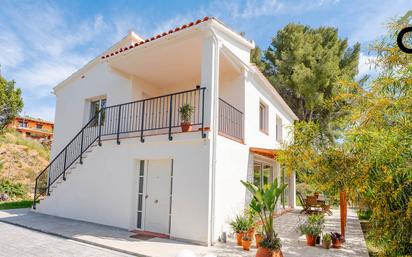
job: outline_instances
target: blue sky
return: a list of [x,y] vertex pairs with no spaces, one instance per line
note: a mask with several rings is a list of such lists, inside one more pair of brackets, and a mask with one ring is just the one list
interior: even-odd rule
[[14,78],[18,87],[22,88],[25,106],[22,114],[49,120],[53,120],[55,99],[51,92],[53,87],[124,36],[130,28],[143,37],[147,37],[205,16],[216,16],[238,32],[245,32],[247,38],[252,39],[263,49],[267,48],[275,32],[290,22],[296,22],[313,26],[333,26],[339,28],[339,36],[348,38],[350,45],[359,41],[362,45],[362,52],[359,65],[360,73],[364,74],[370,72],[367,62],[374,56],[368,56],[367,45],[385,32],[384,24],[391,18],[402,15],[412,7],[412,1],[403,0],[385,1],[361,1],[327,0],[297,1],[275,0],[213,1],[145,1],[141,0],[127,1],[122,0],[112,1],[46,1],[0,0],[0,54],[1,74],[10,80]]

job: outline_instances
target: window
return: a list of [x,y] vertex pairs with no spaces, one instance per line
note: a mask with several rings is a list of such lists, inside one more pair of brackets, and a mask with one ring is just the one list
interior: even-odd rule
[[253,179],[253,183],[257,186],[262,186],[273,182],[274,178],[273,170],[273,166],[270,165],[265,163],[259,162],[255,162],[254,165]]
[[[99,111],[104,108],[106,107],[106,98],[101,98],[103,99],[95,100],[90,102],[90,109],[89,120],[95,118],[94,121],[91,122],[90,126],[97,126],[104,122],[105,118],[105,114],[104,111],[100,112]],[[94,117],[98,114],[97,118]]]
[[41,124],[36,124],[36,129],[42,129],[43,127],[43,125]]
[[268,108],[264,103],[260,102],[259,109],[259,127],[260,131],[265,132],[263,133],[268,133],[268,120],[267,122],[268,114]]
[[276,116],[276,139],[278,142],[282,142],[283,140],[283,128],[282,119],[278,116]]
[[144,168],[145,162],[144,160],[140,160],[139,165],[138,184],[138,200],[137,219],[137,228],[142,229],[143,229],[142,223],[143,209],[143,201],[144,173]]
[[28,126],[28,122],[24,121],[19,121],[19,127],[23,128],[27,128]]

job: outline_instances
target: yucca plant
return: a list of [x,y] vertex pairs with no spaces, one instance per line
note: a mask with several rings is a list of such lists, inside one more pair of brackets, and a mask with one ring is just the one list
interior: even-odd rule
[[274,228],[274,217],[275,213],[276,205],[280,197],[283,193],[287,186],[288,185],[279,185],[276,178],[272,183],[268,184],[263,187],[259,187],[249,182],[245,181],[240,181],[248,190],[253,196],[253,198],[250,203],[250,208],[255,211],[258,215],[262,224],[264,235],[262,246],[271,250],[279,250],[281,245]]

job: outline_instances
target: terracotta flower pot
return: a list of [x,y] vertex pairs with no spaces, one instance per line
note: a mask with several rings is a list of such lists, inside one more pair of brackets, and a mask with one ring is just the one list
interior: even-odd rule
[[283,257],[283,254],[281,250],[272,251],[266,248],[260,247],[259,247],[256,253],[256,257]]
[[255,228],[250,228],[247,232],[247,236],[253,240],[254,235],[255,231]]
[[192,124],[189,122],[190,123],[186,122],[182,122],[181,125],[182,132],[187,132],[192,130]]
[[337,240],[333,239],[332,240],[332,247],[335,248],[340,248],[342,243],[342,241],[338,239]]
[[249,251],[250,249],[251,243],[252,245],[252,240],[243,240],[242,238],[242,244],[243,250]]
[[310,246],[315,246],[316,244],[316,236],[314,235],[306,235],[307,245]]
[[243,232],[238,232],[237,231],[236,236],[237,245],[241,246],[242,244]]
[[257,248],[259,248],[262,240],[263,240],[263,235],[258,233],[256,235],[255,233],[256,247]]
[[322,241],[322,247],[326,249],[329,249],[331,246],[331,241],[327,241],[326,243],[326,241]]

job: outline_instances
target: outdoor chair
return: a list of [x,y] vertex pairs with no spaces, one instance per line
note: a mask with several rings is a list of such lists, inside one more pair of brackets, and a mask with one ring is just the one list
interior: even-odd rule
[[322,212],[328,214],[330,216],[333,214],[331,210],[331,205],[329,204],[322,204],[321,207],[322,208]]
[[311,206],[307,205],[307,204],[306,200],[305,200],[300,192],[297,192],[297,195],[300,203],[303,208],[301,212],[299,213],[304,213],[308,214],[310,213],[310,209],[309,207]]
[[307,196],[306,201],[307,206],[308,204],[309,212],[312,213],[316,213],[321,212],[321,206],[318,202],[318,200],[316,196]]

